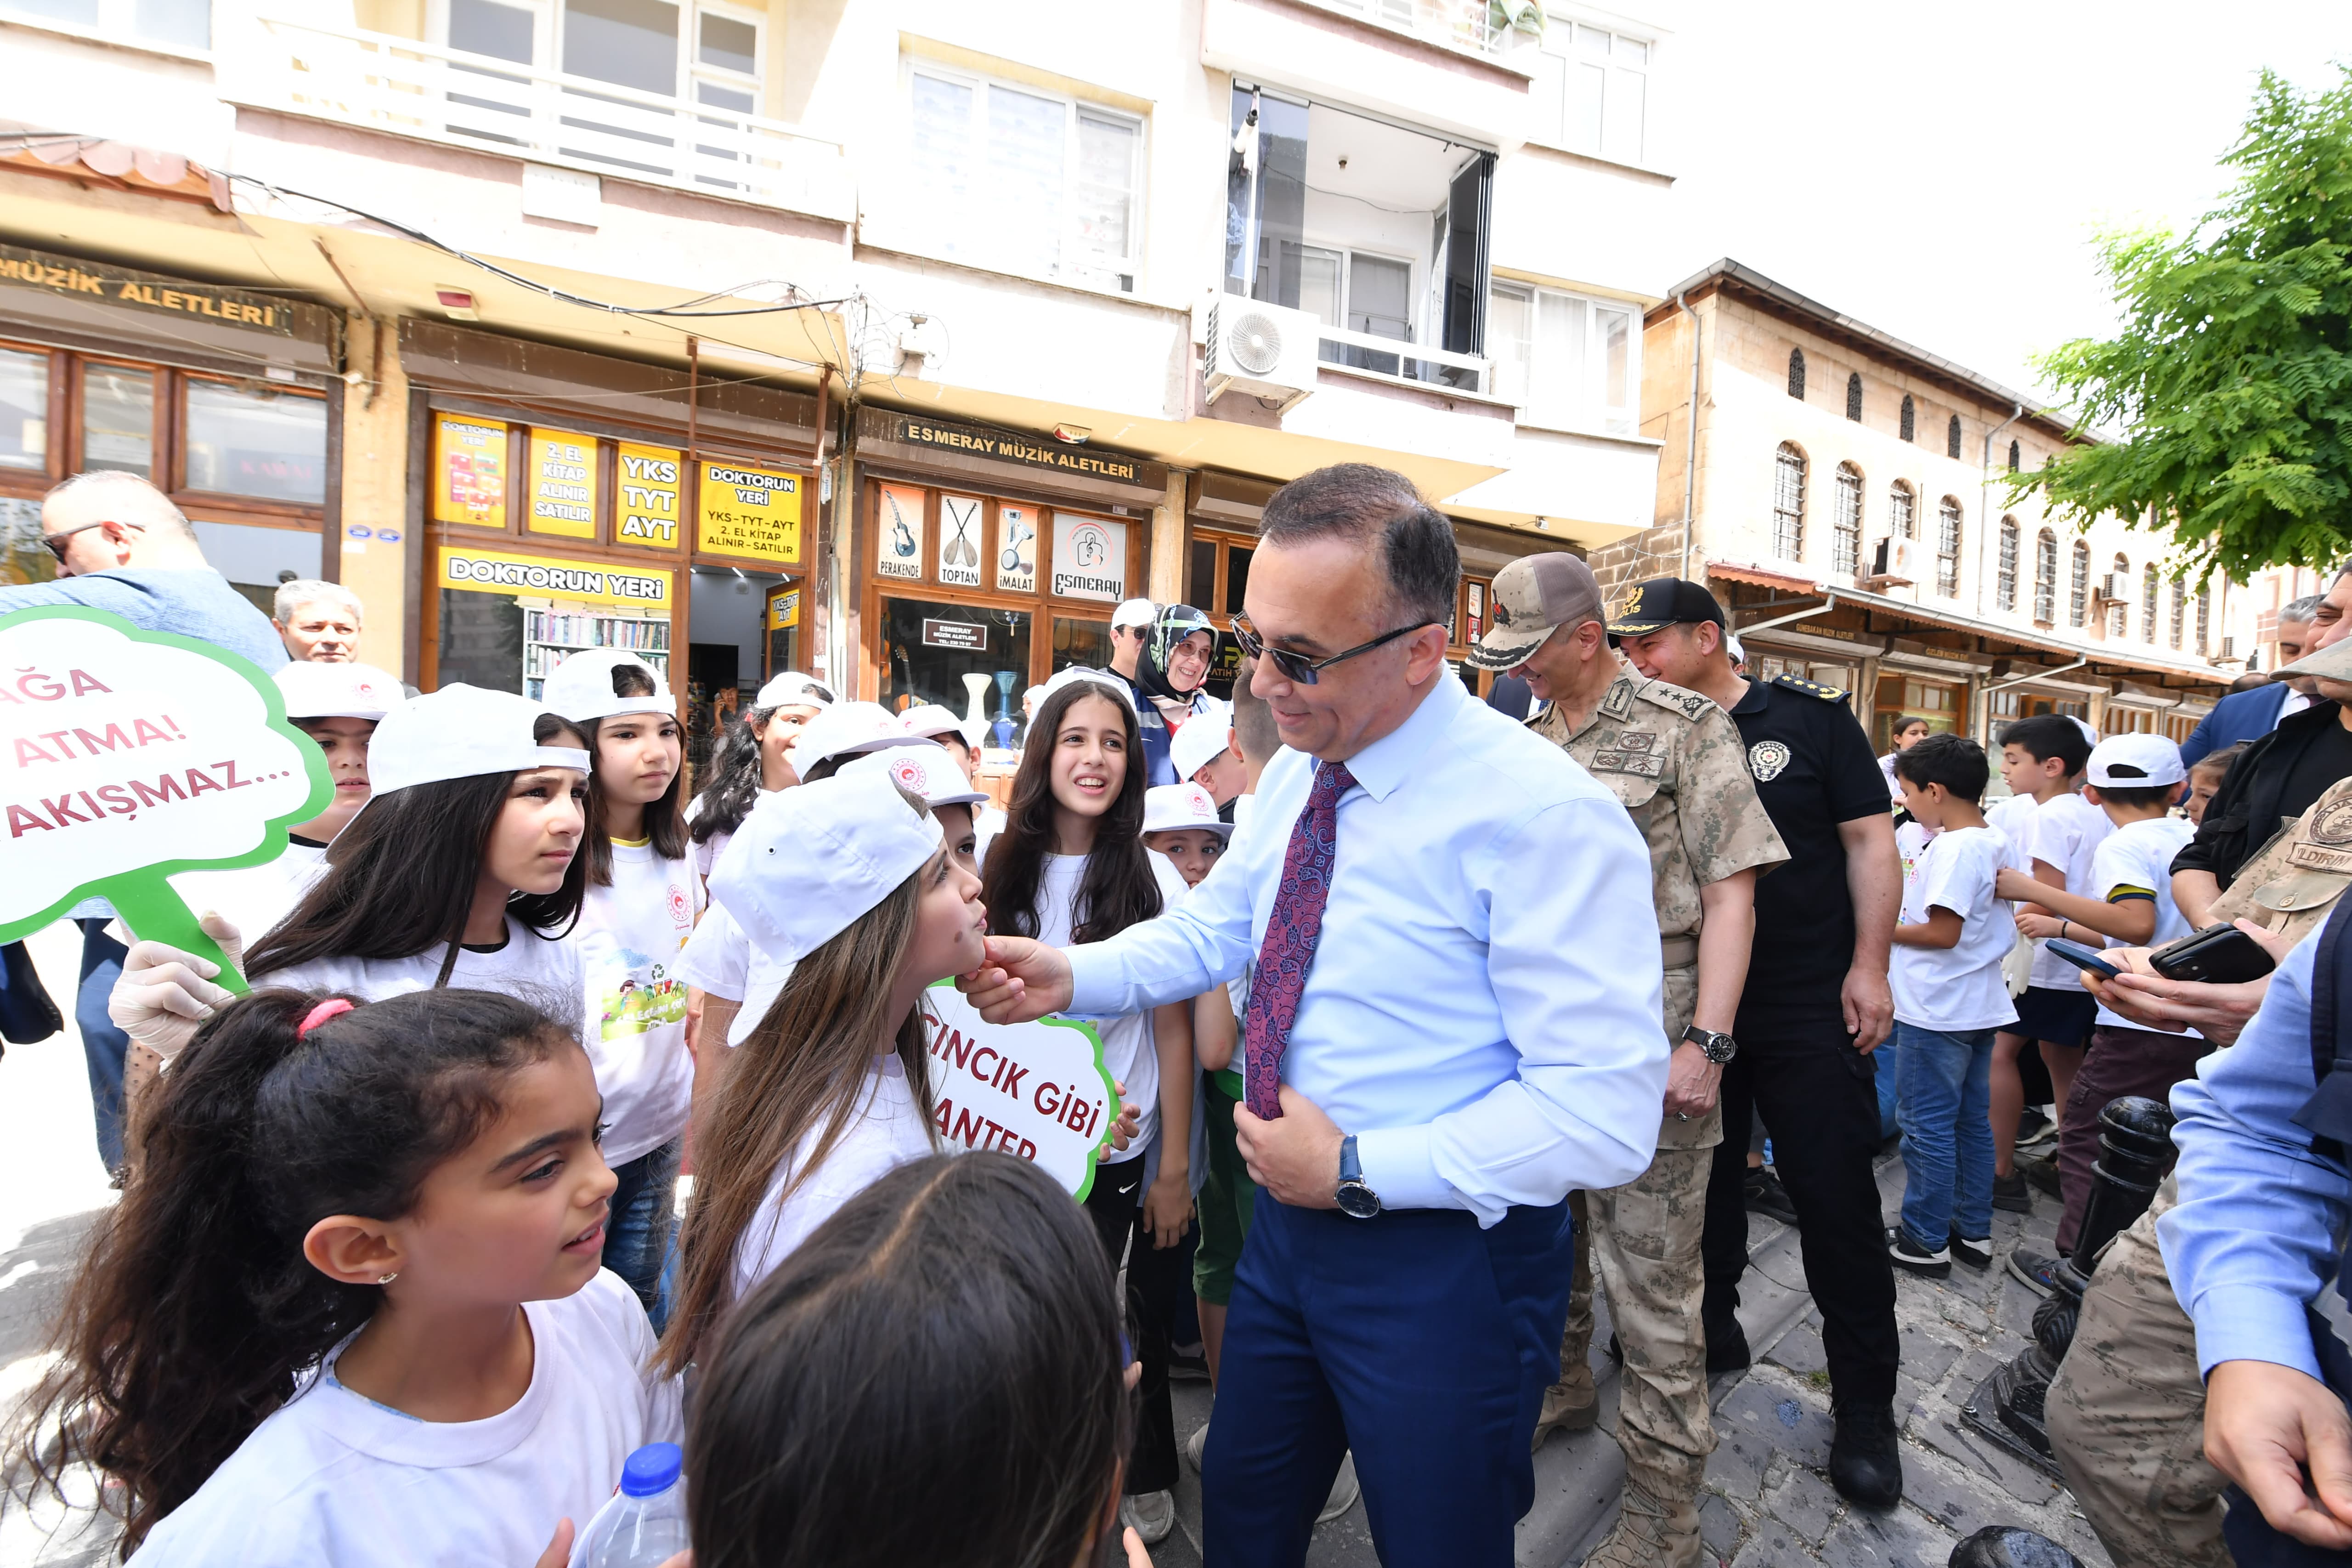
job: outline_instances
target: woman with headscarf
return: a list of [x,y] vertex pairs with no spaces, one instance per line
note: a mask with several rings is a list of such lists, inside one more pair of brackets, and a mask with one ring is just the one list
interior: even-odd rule
[[1161,609],[1151,624],[1130,684],[1136,692],[1147,785],[1180,784],[1168,751],[1173,731],[1190,718],[1209,709],[1213,702],[1203,685],[1213,658],[1217,631],[1205,613],[1190,605],[1171,605]]

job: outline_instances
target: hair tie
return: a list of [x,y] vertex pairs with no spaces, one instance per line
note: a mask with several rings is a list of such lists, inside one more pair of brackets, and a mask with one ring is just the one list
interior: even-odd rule
[[353,1010],[354,1004],[345,998],[334,997],[319,1003],[307,1013],[298,1026],[298,1037],[306,1037],[319,1026],[335,1017]]

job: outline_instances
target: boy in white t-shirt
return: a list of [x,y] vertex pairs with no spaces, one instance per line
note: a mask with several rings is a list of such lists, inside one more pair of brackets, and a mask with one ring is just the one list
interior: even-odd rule
[[1901,1223],[1887,1231],[1888,1258],[1895,1266],[1927,1277],[1948,1277],[1954,1256],[1979,1269],[1990,1264],[1992,1148],[1989,1113],[1989,1079],[1995,1032],[2017,1017],[2000,971],[2015,930],[1994,889],[2008,847],[1986,824],[1979,804],[1990,771],[1980,746],[1947,733],[1929,737],[1895,754],[1895,768],[1911,816],[1932,832],[1906,892],[1890,964],[1895,1026],[1898,1111],[1906,1175]]
[[[2095,749],[2088,762],[2086,795],[2112,823],[2113,830],[2095,849],[2091,874],[2081,890],[2042,895],[2051,913],[2020,920],[2031,935],[2064,936],[2095,946],[2109,939],[2121,945],[2156,947],[2189,934],[2191,929],[2175,902],[2170,885],[2170,861],[2194,835],[2195,826],[2171,810],[2188,773],[2174,742],[2150,733],[2114,735]],[[2197,1061],[2212,1047],[2195,1032],[2174,1033],[2146,1029],[2100,1007],[2086,1056],[2063,1106],[2058,1166],[2064,1212],[2055,1238],[2061,1258],[2073,1249],[2098,1150],[2098,1114],[2116,1097],[2141,1095],[2165,1102],[2172,1087],[2193,1074]],[[2052,1289],[2056,1259],[2021,1252],[2011,1258],[2011,1272],[2046,1295]]]

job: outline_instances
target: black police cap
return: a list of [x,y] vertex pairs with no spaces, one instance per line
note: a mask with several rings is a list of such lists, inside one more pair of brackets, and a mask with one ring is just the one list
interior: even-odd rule
[[1707,621],[1723,627],[1727,623],[1719,603],[1708,590],[1697,583],[1674,577],[1658,577],[1643,582],[1622,593],[1605,628],[1612,637],[1640,637],[1670,625]]

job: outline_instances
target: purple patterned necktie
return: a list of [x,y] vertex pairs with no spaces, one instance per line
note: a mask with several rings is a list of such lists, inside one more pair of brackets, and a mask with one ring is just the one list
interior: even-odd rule
[[1280,883],[1252,980],[1245,1013],[1244,1044],[1246,1100],[1251,1111],[1264,1119],[1280,1118],[1280,1066],[1320,936],[1336,854],[1336,811],[1339,799],[1357,783],[1343,763],[1325,763],[1318,769],[1307,803],[1288,839]]

